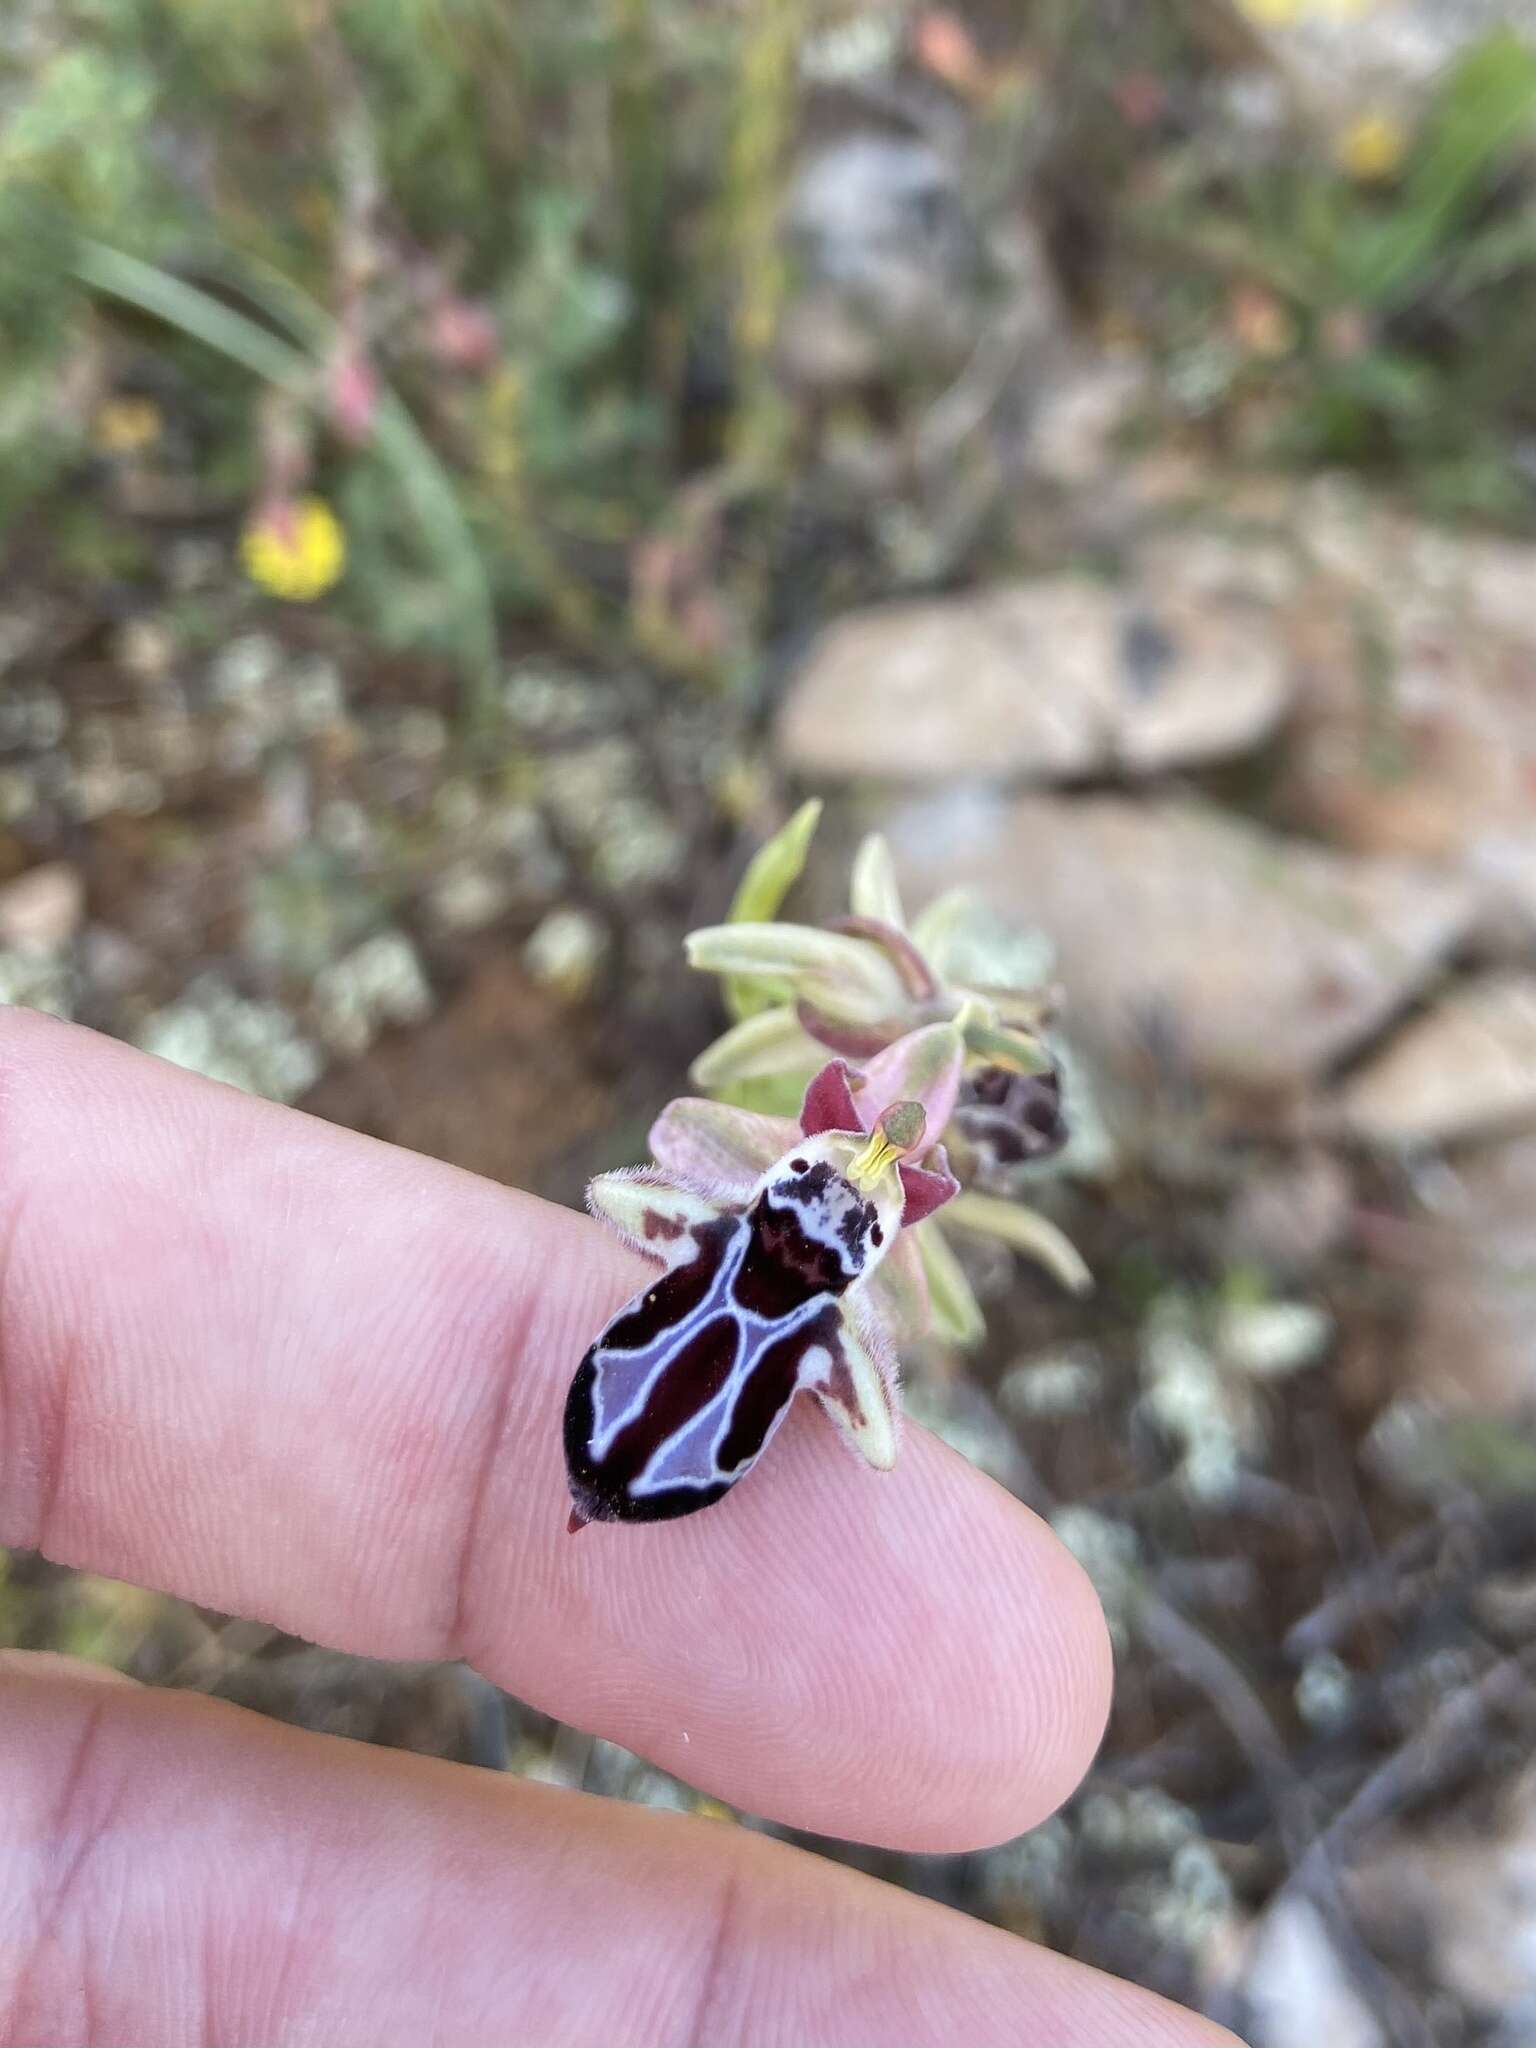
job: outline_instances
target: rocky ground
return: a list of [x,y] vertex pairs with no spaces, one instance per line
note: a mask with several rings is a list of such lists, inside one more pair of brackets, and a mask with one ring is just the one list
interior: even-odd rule
[[[683,968],[681,935],[721,915],[747,856],[808,791],[830,799],[801,909],[840,908],[847,850],[871,823],[887,831],[913,902],[960,882],[979,889],[1060,984],[1074,1143],[1033,1193],[1085,1253],[1097,1288],[1079,1301],[987,1240],[954,1238],[989,1322],[983,1346],[909,1361],[910,1408],[1051,1520],[1096,1577],[1120,1646],[1118,1702],[1101,1760],[1067,1811],[1016,1844],[960,1860],[862,1856],[868,1867],[1201,2005],[1265,2048],[1514,2048],[1536,2037],[1536,1955],[1530,1942],[1536,1656],[1536,544],[1507,530],[1433,522],[1408,490],[1356,474],[1280,472],[1189,428],[1127,324],[1076,309],[1046,210],[978,207],[960,131],[984,95],[941,9],[924,60],[962,110],[888,90],[880,47],[827,33],[802,54],[818,93],[783,209],[801,259],[768,366],[813,451],[767,522],[730,477],[702,476],[627,564],[641,624],[594,652],[593,635],[517,628],[474,736],[440,661],[382,651],[354,614],[271,602],[239,574],[228,507],[189,498],[177,442],[102,456],[81,492],[141,544],[133,574],[79,573],[58,533],[23,534],[0,576],[0,998],[65,1014],[237,1085],[568,1202],[595,1168],[640,1157],[647,1123],[721,1024],[713,986]],[[672,1806],[697,1796],[628,1754],[547,1722],[465,1672],[374,1666],[17,1555],[0,1570],[0,1641],[66,1648],[315,1726]],[[1374,9],[1252,4],[1210,95],[1250,94],[1242,135],[1262,137],[1278,76],[1327,128],[1369,103],[1411,120],[1447,47],[1516,10],[1385,1]],[[747,642],[751,687],[710,662]]]
[[[1052,574],[837,616],[787,663],[766,750],[718,702],[647,700],[640,676],[596,677],[530,654],[507,665],[499,732],[479,768],[456,767],[430,674],[382,673],[339,636],[302,632],[212,580],[208,602],[234,611],[210,648],[184,638],[174,594],[107,624],[36,592],[8,612],[0,972],[7,997],[72,1015],[238,1084],[568,1200],[594,1165],[629,1156],[715,1019],[679,964],[681,931],[722,907],[741,854],[800,784],[831,791],[842,838],[873,818],[887,826],[915,899],[964,878],[1053,949],[1079,1074],[1079,1143],[1040,1198],[1085,1249],[1099,1286],[1086,1304],[962,1245],[992,1329],[980,1355],[916,1361],[913,1409],[1053,1519],[1096,1575],[1122,1644],[1120,1698],[1104,1758],[1069,1813],[1007,1850],[950,1864],[876,1859],[891,1874],[1203,2002],[1280,2048],[1327,2022],[1329,2040],[1518,2040],[1536,1993],[1512,1937],[1493,1978],[1484,1954],[1523,1895],[1536,1553],[1531,1194],[1536,1185],[1536,854],[1529,554],[1511,543],[1440,534],[1331,481],[1209,514],[1151,492],[1117,578]],[[632,1759],[543,1723],[460,1672],[385,1672],[17,1557],[4,1605],[14,1640],[61,1642],[317,1724],[671,1803],[691,1796]],[[1361,632],[1387,638],[1390,686],[1361,677]],[[836,831],[809,895],[838,889]]]

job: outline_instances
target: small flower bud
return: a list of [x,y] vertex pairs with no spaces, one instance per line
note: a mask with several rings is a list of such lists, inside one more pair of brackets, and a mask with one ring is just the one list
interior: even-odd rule
[[1005,1167],[1048,1158],[1064,1147],[1070,1134],[1062,1109],[1060,1072],[1056,1071],[1027,1075],[989,1064],[963,1079],[953,1118],[954,1126],[985,1163]]

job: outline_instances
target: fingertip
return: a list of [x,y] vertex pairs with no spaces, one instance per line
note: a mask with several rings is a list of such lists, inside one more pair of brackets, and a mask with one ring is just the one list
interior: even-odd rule
[[1042,1518],[1020,1503],[1012,1503],[1020,1574],[1034,1573],[1027,1623],[1015,1639],[1015,1681],[1001,1688],[1014,1721],[1013,1743],[1025,1749],[1033,1738],[1036,1759],[1033,1773],[1017,1782],[1017,1799],[1010,1811],[996,1814],[993,1833],[969,1846],[989,1847],[1043,1822],[1073,1794],[1089,1772],[1102,1742],[1111,1709],[1114,1679],[1113,1644],[1102,1605],[1088,1573]]
[[953,1774],[947,1811],[910,1801],[904,1823],[923,1837],[903,1845],[939,1853],[982,1850],[1027,1832],[1053,1814],[1084,1780],[1102,1741],[1113,1694],[1113,1649],[1102,1606],[1087,1573],[1046,1522],[947,1448],[926,1439],[921,1456],[933,1459],[970,1532],[950,1562],[953,1592],[947,1634],[933,1639],[933,1681],[947,1715],[964,1726],[934,1729],[935,1749],[946,1742],[962,1768]]
[[577,1574],[587,1598],[610,1585],[621,1561],[624,1602],[606,1618],[624,1644],[611,1697],[589,1706],[585,1724],[731,1803],[801,1828],[919,1854],[967,1852],[1014,1837],[1048,1817],[1083,1778],[1107,1721],[1112,1671],[1107,1626],[1088,1577],[1046,1523],[927,1431],[913,1428],[890,1475],[855,1469],[816,1413],[791,1414],[774,1464],[716,1510],[676,1523],[613,1535]]

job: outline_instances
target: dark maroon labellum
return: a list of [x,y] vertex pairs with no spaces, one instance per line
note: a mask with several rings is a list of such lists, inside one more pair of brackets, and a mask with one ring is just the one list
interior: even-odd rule
[[[747,1212],[730,1212],[691,1227],[692,1251],[616,1316],[583,1360],[568,1395],[563,1432],[575,1530],[590,1521],[653,1521],[687,1515],[713,1503],[746,1474],[766,1446],[814,1361],[824,1377],[841,1356],[841,1298],[863,1273],[879,1226],[875,1206],[827,1163],[791,1157]],[[845,1081],[828,1087],[828,1113],[841,1109]]]

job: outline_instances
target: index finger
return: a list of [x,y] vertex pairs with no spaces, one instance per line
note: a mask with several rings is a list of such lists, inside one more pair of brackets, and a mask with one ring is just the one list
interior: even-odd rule
[[187,1075],[95,1035],[20,1011],[0,1018],[0,1539],[367,1654],[464,1658],[541,1709],[624,1743],[734,1803],[811,1829],[935,1851],[1016,1833],[1059,1802],[1086,1766],[1102,1728],[1109,1679],[1103,1623],[1082,1573],[1041,1523],[947,1449],[913,1430],[894,1474],[861,1474],[815,1417],[793,1415],[760,1473],[708,1515],[642,1529],[600,1527],[568,1539],[559,1412],[584,1345],[646,1271],[583,1218]]

